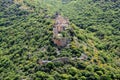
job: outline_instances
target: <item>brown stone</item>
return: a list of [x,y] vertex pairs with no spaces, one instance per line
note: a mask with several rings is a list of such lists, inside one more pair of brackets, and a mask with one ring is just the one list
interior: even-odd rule
[[53,39],[54,37],[53,41],[55,45],[56,44],[58,46],[64,46],[68,43],[67,42],[65,37],[62,37],[58,39],[59,35],[62,31],[65,31],[65,28],[68,27],[69,23],[68,19],[61,16],[62,15],[57,15],[55,19],[55,23],[53,29]]

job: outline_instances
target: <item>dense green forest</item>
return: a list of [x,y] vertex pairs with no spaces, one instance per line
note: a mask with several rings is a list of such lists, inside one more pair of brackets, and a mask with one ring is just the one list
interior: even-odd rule
[[[0,80],[120,80],[120,0],[0,0]],[[71,40],[67,45],[68,46],[60,47],[53,43],[53,28],[55,21],[55,16],[57,12],[62,16],[69,19],[69,25],[70,29],[63,32],[62,33],[64,37],[64,35]],[[40,61],[47,62],[41,65]]]

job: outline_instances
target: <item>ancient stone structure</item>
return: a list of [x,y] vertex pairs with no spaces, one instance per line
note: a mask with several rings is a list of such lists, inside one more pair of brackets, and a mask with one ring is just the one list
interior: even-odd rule
[[62,32],[68,29],[69,24],[69,20],[66,18],[65,18],[58,14],[57,16],[56,14],[55,23],[53,27],[53,40],[54,44],[56,44],[58,46],[65,46],[67,43],[67,38],[65,37],[63,37]]

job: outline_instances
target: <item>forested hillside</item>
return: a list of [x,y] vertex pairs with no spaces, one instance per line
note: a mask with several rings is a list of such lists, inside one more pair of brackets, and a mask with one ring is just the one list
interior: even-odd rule
[[[119,80],[120,78],[120,0],[0,0],[0,80]],[[55,25],[59,23],[57,22],[62,22],[58,25]],[[65,44],[61,46],[62,42]],[[63,28],[60,27],[63,26]],[[67,23],[67,28],[66,26]]]

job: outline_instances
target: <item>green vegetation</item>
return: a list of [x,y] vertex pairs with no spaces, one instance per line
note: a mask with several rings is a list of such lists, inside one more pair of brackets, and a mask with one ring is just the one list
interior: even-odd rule
[[[120,13],[120,0],[0,0],[0,80],[20,80],[24,79],[29,80],[119,80],[120,78]],[[69,44],[65,47],[59,48],[54,44],[52,40],[53,36],[53,31],[52,33],[54,22],[54,16],[56,12],[60,12],[62,16],[69,18],[71,30],[61,33],[66,36],[69,34],[68,38],[71,39]],[[63,57],[69,58],[69,61],[53,61]],[[39,60],[43,60],[52,61],[44,64],[40,64]],[[86,56],[86,59],[82,59]]]

